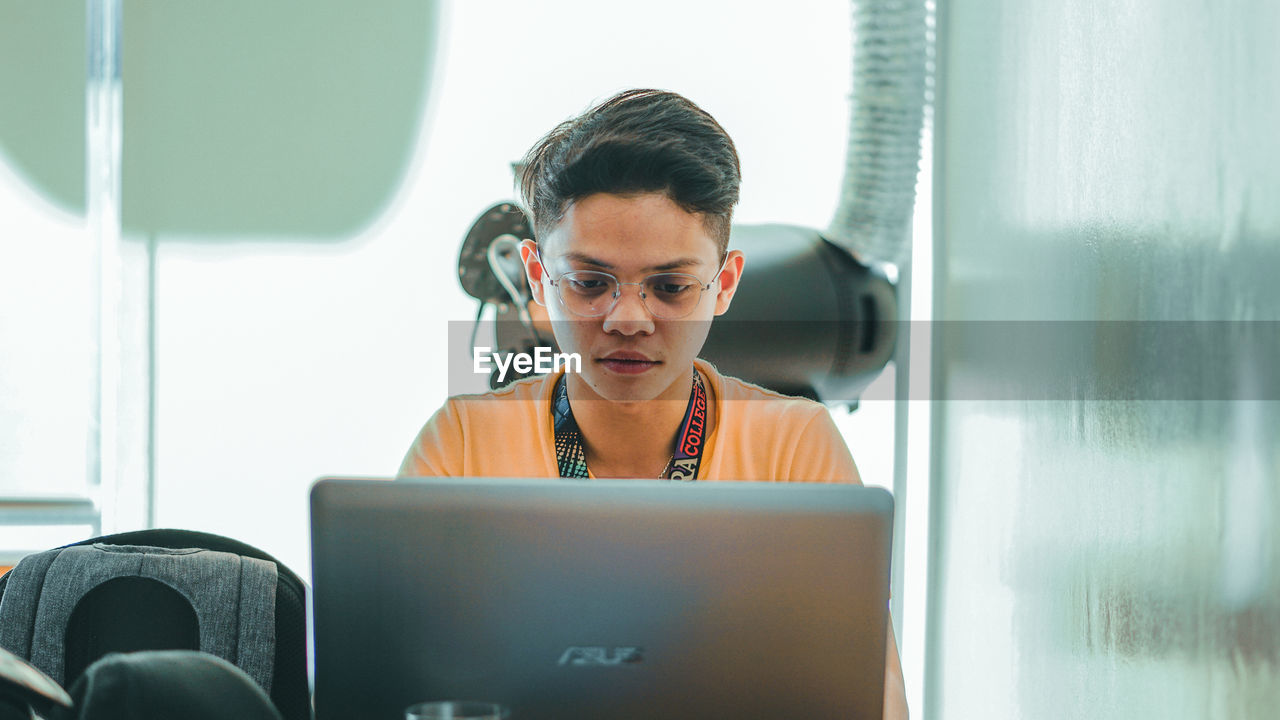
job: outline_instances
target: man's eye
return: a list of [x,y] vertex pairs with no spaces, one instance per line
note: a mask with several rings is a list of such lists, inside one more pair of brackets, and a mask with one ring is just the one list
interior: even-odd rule
[[589,278],[567,277],[566,280],[570,289],[576,292],[587,293],[600,292],[606,290],[608,286],[607,281],[595,278]]
[[694,284],[689,281],[677,279],[663,279],[652,284],[653,292],[668,296],[676,296],[686,293],[694,288]]

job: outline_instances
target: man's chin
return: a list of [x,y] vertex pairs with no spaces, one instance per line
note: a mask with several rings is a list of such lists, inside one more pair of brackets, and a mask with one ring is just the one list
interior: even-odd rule
[[655,373],[647,373],[643,376],[616,376],[608,373],[596,374],[583,373],[583,378],[600,399],[621,404],[634,404],[653,400],[659,397],[670,383]]

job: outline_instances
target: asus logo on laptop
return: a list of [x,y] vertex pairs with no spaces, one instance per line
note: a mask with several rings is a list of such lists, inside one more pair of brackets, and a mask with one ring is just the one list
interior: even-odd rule
[[615,666],[638,663],[643,660],[643,649],[637,647],[570,646],[561,656],[558,663],[561,666]]

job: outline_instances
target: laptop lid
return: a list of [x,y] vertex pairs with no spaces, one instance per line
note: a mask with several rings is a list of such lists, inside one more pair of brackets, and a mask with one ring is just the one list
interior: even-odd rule
[[882,713],[892,511],[892,497],[883,490],[855,486],[760,483],[679,483],[655,481],[434,479],[385,481],[324,479],[311,492],[317,720],[401,718],[406,705],[427,700],[466,699],[498,702],[510,708],[512,720],[699,718],[880,718]]

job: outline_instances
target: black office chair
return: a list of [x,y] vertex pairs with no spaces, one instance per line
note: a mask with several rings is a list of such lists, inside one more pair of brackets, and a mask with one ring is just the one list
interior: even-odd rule
[[[0,645],[37,666],[66,687],[71,687],[90,665],[109,653],[148,650],[200,650],[224,657],[268,690],[270,698],[284,720],[310,720],[312,712],[307,676],[305,586],[299,577],[266,553],[234,539],[194,531],[154,529],[97,537],[26,558],[0,581]],[[40,622],[65,622],[62,647],[52,647],[60,629],[38,627],[36,609],[43,605]],[[240,622],[256,613],[264,622]],[[274,638],[266,631],[274,620]]]

